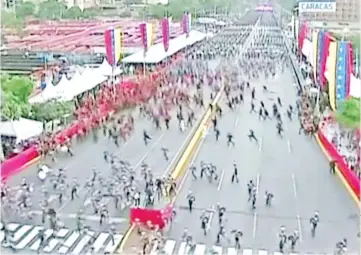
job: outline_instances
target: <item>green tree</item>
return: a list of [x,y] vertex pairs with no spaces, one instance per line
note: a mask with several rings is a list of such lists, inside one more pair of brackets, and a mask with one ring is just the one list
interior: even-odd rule
[[14,120],[19,118],[20,116],[21,118],[21,110],[19,106],[19,104],[14,96],[10,93],[6,92],[2,90],[1,93],[1,99],[2,103],[1,104],[1,108],[2,118],[6,120]]
[[29,78],[25,76],[13,76],[15,77],[2,78],[2,90],[6,92],[12,94],[19,104],[22,104],[27,103],[28,98],[33,91],[34,87],[34,82]]
[[66,12],[64,14],[64,18],[69,19],[79,19],[83,18],[83,12],[78,6],[74,6],[66,10]]
[[2,10],[1,13],[1,27],[3,27],[13,29],[20,30],[23,28],[25,24],[24,19],[16,17],[13,12],[6,11]]
[[338,122],[348,128],[354,129],[359,127],[360,125],[360,100],[356,98],[351,98],[346,100],[345,100],[339,108],[337,113],[336,114],[336,118]]
[[36,6],[31,2],[24,2],[20,4],[16,7],[16,17],[19,18],[24,18],[30,16],[32,16],[35,12],[35,8]]
[[84,13],[82,14],[84,19],[90,19],[95,17],[99,12],[101,11],[95,8],[88,8],[90,9],[86,9],[82,12]]
[[49,1],[41,2],[38,7],[37,17],[41,19],[48,19],[57,20],[63,18],[66,12],[66,6],[62,3],[55,0],[47,0]]
[[58,119],[73,112],[73,103],[71,102],[47,102],[49,103],[37,104],[33,105],[31,111],[31,118],[39,121],[43,121],[47,122],[56,119]]

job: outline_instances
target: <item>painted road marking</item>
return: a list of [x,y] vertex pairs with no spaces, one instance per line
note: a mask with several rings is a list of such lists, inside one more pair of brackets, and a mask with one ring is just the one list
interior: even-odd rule
[[114,254],[114,252],[122,240],[123,235],[114,235],[114,243],[110,240],[104,251],[106,252],[104,253]]
[[93,245],[93,252],[96,253],[102,248],[104,243],[105,243],[109,236],[109,234],[107,233],[101,233],[96,240]]
[[77,254],[75,255],[81,254],[81,253],[83,249],[89,242],[90,241],[94,234],[94,232],[88,232],[85,237],[83,237],[79,243],[77,245],[72,252],[72,254]]
[[80,234],[79,232],[73,232],[67,239],[64,243],[62,247],[60,248],[58,252],[61,254],[66,254],[70,248],[74,245],[78,238],[79,238]]

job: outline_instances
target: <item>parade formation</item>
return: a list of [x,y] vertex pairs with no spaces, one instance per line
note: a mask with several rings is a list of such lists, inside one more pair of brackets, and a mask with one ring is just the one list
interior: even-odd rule
[[[213,37],[188,49],[185,58],[166,71],[156,97],[138,107],[115,114],[85,141],[69,143],[67,153],[51,152],[40,163],[13,177],[1,189],[1,238],[3,250],[7,252],[70,254],[115,254],[122,240],[129,223],[128,214],[131,207],[155,207],[164,200],[169,187],[174,187],[174,217],[165,230],[150,234],[140,233],[138,254],[230,254],[311,254],[356,253],[359,248],[358,240],[357,209],[328,170],[329,164],[313,142],[302,123],[302,92],[296,83],[282,31],[272,13],[256,13],[252,11],[244,17],[248,24],[225,28]],[[182,180],[178,183],[170,174],[204,113],[219,92],[222,93],[206,132]]]

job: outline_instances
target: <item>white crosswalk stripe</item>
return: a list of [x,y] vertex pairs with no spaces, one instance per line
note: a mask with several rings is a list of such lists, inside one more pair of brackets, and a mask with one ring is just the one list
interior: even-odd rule
[[[276,251],[269,251],[261,249],[255,249],[245,248],[238,250],[233,247],[225,247],[217,246],[207,247],[206,245],[199,243],[195,245],[194,249],[191,249],[189,245],[186,244],[186,242],[180,242],[178,243],[174,240],[170,239],[166,240],[162,251],[158,250],[156,246],[154,246],[150,254],[153,255],[171,255],[175,254],[182,255],[206,255],[210,254],[215,255],[285,255],[281,253]],[[285,253],[291,255],[300,255],[300,253]]]
[[[113,254],[115,253],[123,238],[123,234],[116,234],[112,237],[109,233],[103,232],[95,232],[79,233],[78,231],[65,228],[55,232],[51,229],[46,229],[44,232],[44,239],[41,243],[39,232],[44,227],[29,225],[23,225],[15,223],[6,224],[6,228],[11,234],[11,239],[16,250],[31,251],[36,251],[42,253],[71,254],[77,255],[87,253],[92,247],[93,249],[92,254],[106,253]],[[7,247],[7,244],[4,243],[5,235],[4,231],[0,231],[0,242],[3,247]],[[171,242],[175,247],[175,242]]]

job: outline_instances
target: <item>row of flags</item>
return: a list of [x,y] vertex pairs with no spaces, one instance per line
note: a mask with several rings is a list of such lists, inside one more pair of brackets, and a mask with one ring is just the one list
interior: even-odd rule
[[[122,53],[122,44],[123,36],[122,32],[120,28],[113,28],[105,31],[104,36],[105,42],[106,56],[108,61],[110,65],[115,66],[121,61]],[[144,53],[145,55],[154,42],[156,29],[154,23],[146,22],[142,22],[139,26]],[[162,40],[165,52],[169,51],[170,37],[170,25],[172,21],[170,17],[164,17],[159,24],[161,24]],[[181,21],[182,31],[188,37],[192,28],[191,26],[192,20],[191,14],[189,12],[185,12]]]
[[327,31],[315,29],[310,29],[307,23],[300,24],[298,35],[298,41],[299,51],[301,52],[304,40],[308,37],[310,37],[312,42],[313,55],[312,64],[315,80],[319,86],[324,90],[328,84],[328,89],[329,99],[332,109],[336,110],[342,103],[346,99],[350,96],[351,74],[354,74],[354,68],[353,64],[354,60],[352,43],[350,41],[338,40],[331,36],[331,34]]

